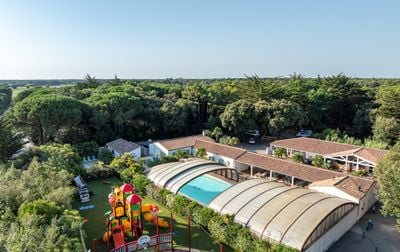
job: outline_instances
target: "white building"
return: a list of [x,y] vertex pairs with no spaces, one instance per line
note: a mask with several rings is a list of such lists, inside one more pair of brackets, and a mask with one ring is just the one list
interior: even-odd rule
[[340,169],[346,171],[353,171],[364,170],[372,174],[378,160],[388,153],[388,151],[384,150],[341,143],[334,142],[311,138],[301,137],[299,138],[295,138],[273,141],[270,148],[273,149],[276,147],[285,148],[288,156],[290,156],[295,153],[302,153],[307,160],[312,160],[317,155],[322,156],[325,162],[328,162]]
[[149,144],[149,156],[159,157],[173,155],[179,151],[184,151],[191,155],[195,155],[195,151],[194,146],[197,139],[201,140],[215,142],[212,138],[206,136],[200,135],[193,135],[195,136],[190,136],[171,139],[159,140]]
[[136,159],[139,159],[141,156],[141,147],[138,145],[132,142],[120,138],[108,143],[105,145],[108,150],[111,151],[114,157],[117,157],[127,153],[132,156]]
[[206,158],[227,166],[231,168],[235,168],[235,159],[236,159],[240,156],[246,152],[246,150],[226,145],[208,141],[200,140],[202,139],[197,139],[195,143],[194,148],[196,150],[200,148],[204,148],[205,149],[207,154]]
[[377,185],[375,181],[359,177],[351,176],[343,176],[341,177],[337,177],[330,179],[319,181],[314,182],[308,186],[309,189],[343,198],[351,201],[357,203],[357,220],[363,216],[372,206],[377,200],[374,194]]

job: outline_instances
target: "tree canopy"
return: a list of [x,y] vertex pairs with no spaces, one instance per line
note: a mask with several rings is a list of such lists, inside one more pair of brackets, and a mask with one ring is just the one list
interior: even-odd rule
[[380,200],[383,204],[382,212],[387,215],[391,215],[396,217],[398,225],[400,225],[400,165],[400,144],[397,144],[387,155],[380,160],[375,169],[375,173],[377,177],[380,186],[378,195]]

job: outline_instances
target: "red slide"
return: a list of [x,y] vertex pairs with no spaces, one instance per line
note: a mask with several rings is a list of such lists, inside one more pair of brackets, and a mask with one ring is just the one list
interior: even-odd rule
[[115,248],[118,248],[124,245],[125,243],[123,230],[121,226],[113,229],[112,234],[114,245]]

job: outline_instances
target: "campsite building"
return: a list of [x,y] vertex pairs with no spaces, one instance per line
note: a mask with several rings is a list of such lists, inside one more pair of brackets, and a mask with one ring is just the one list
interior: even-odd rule
[[317,155],[324,157],[324,162],[332,164],[342,170],[349,171],[357,171],[361,169],[367,171],[372,175],[377,162],[381,158],[389,151],[384,150],[359,146],[322,140],[313,138],[299,137],[301,138],[295,138],[273,141],[270,148],[271,152],[276,147],[284,148],[289,156],[295,153],[302,153],[307,160],[312,160]]
[[141,156],[141,148],[139,145],[121,138],[120,138],[108,143],[105,145],[108,150],[111,151],[114,157],[117,157],[127,153],[132,156],[136,159],[139,159]]

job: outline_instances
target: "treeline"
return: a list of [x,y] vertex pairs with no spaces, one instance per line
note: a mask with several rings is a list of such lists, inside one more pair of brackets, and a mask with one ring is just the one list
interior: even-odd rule
[[254,76],[243,79],[232,79],[201,81],[197,80],[186,80],[184,84],[172,83],[168,84],[149,80],[133,80],[123,81],[117,78],[102,82],[88,75],[85,81],[76,85],[57,88],[35,88],[23,91],[15,99],[15,104],[9,116],[17,128],[25,133],[37,144],[44,144],[49,142],[76,143],[95,140],[99,145],[118,137],[123,137],[130,140],[142,140],[173,137],[198,133],[205,128],[212,129],[222,127],[225,133],[243,138],[248,130],[259,129],[263,134],[278,136],[287,129],[297,130],[301,128],[311,129],[315,132],[322,132],[328,129],[338,130],[341,135],[358,139],[363,144],[365,139],[373,146],[390,146],[398,140],[399,134],[400,106],[398,106],[400,94],[400,82],[395,80],[358,80],[341,74],[336,76],[312,79],[294,75],[288,78],[265,79]]
[[28,87],[47,86],[52,86],[69,85],[79,83],[84,81],[80,79],[55,79],[53,80],[0,80],[0,85],[8,86],[12,88],[23,87]]

